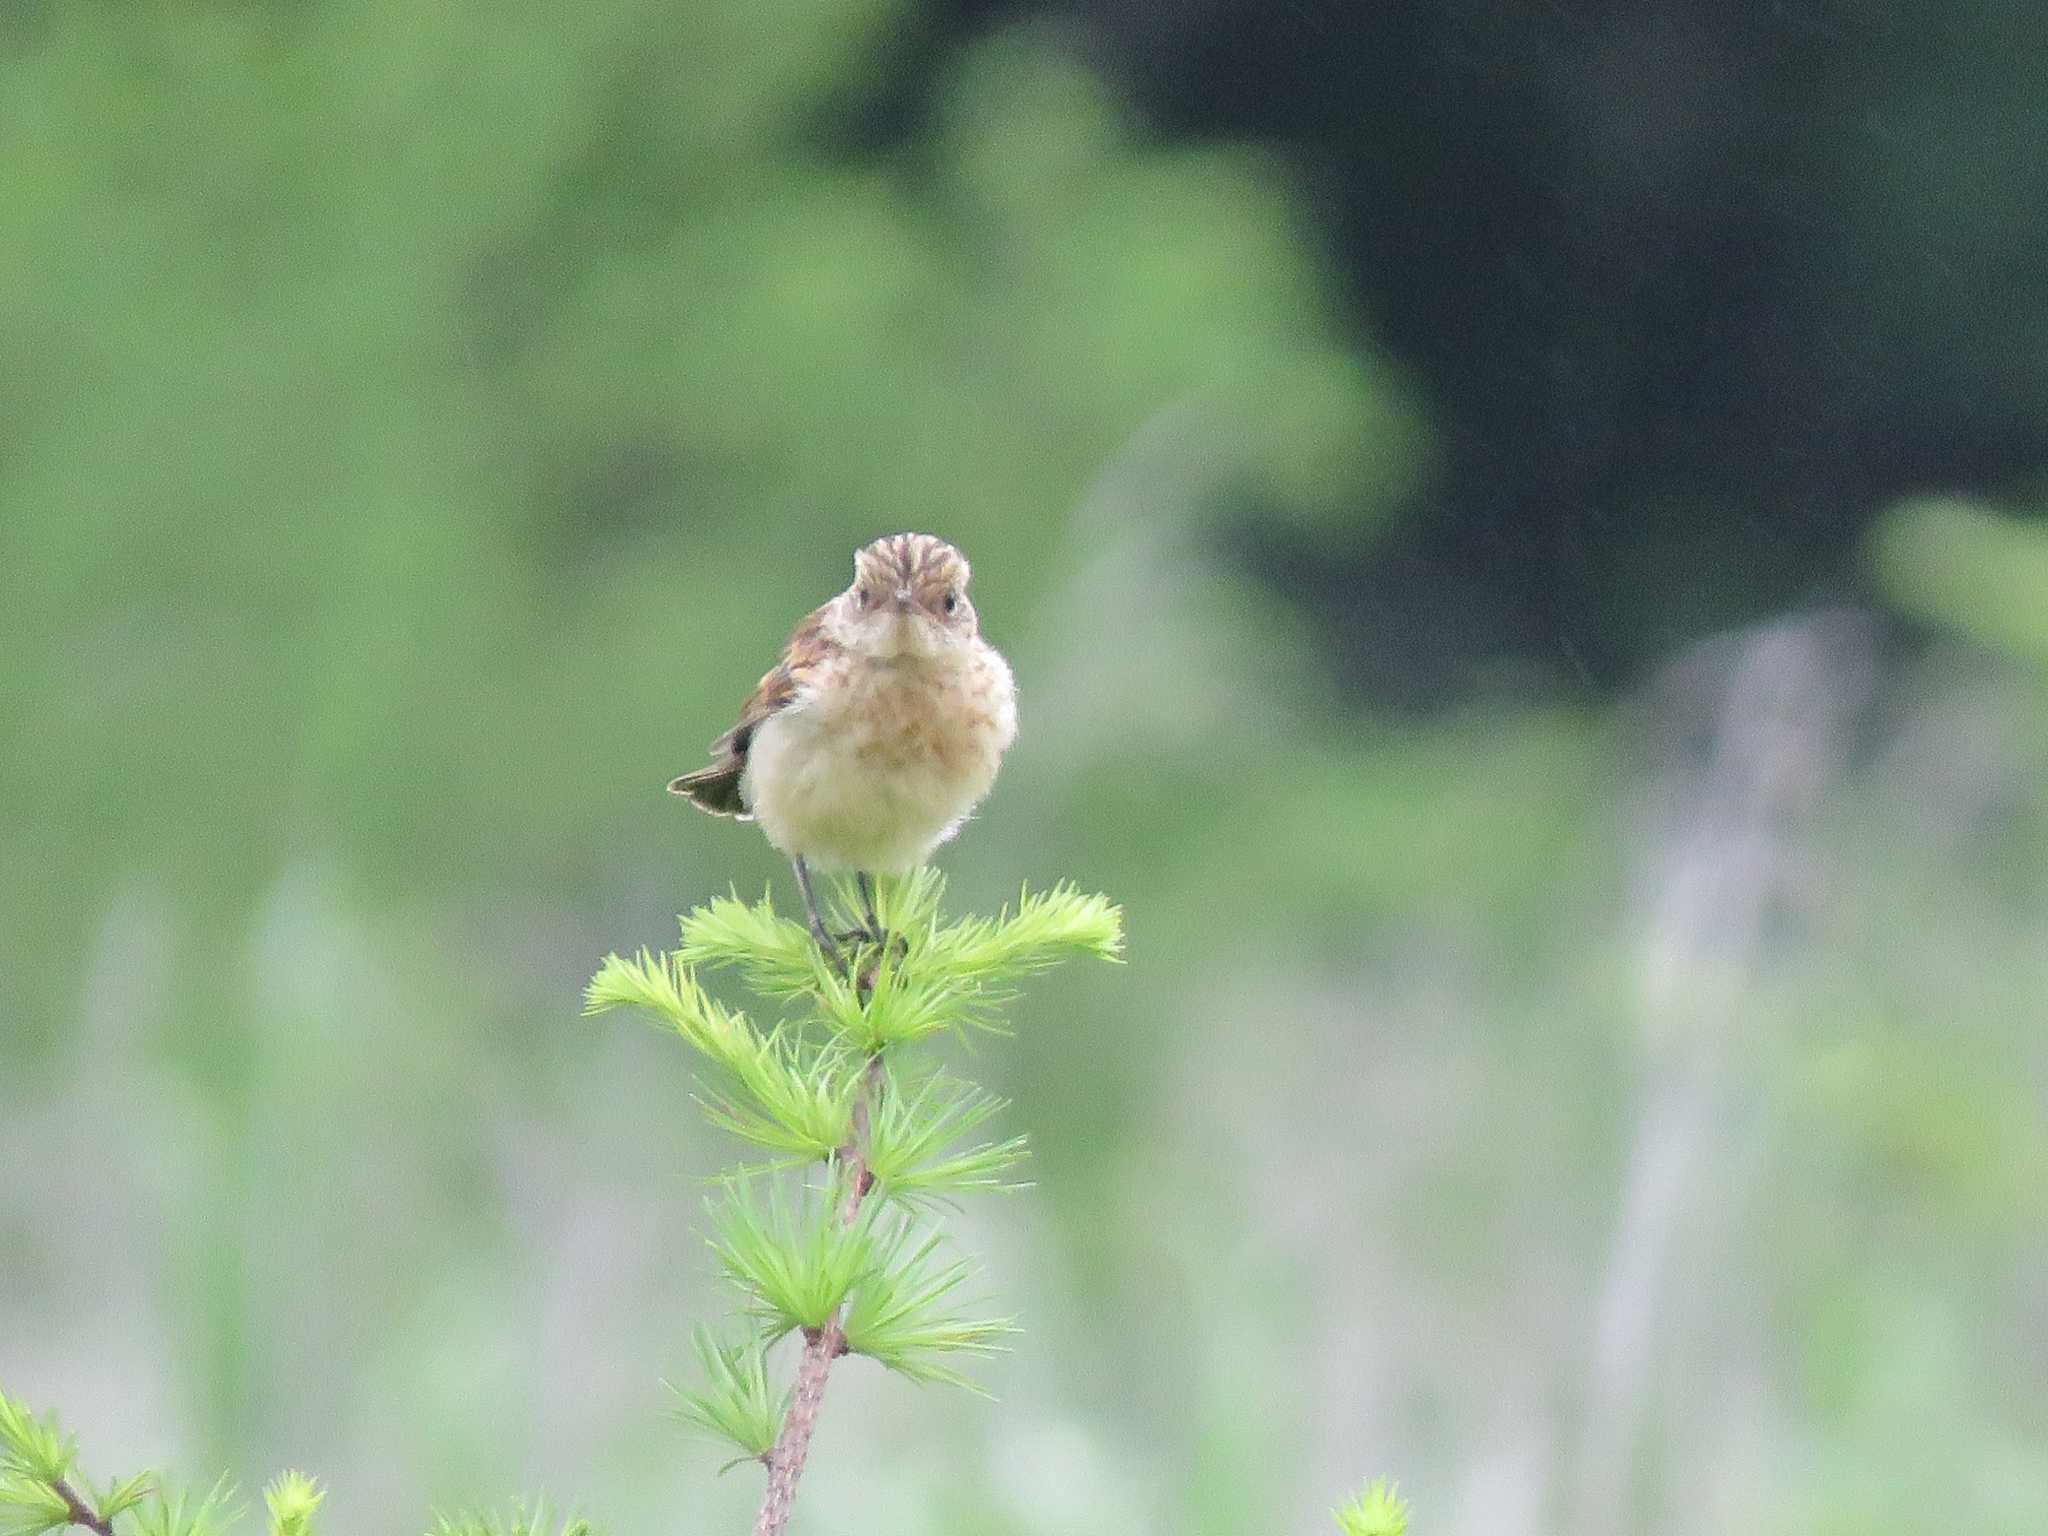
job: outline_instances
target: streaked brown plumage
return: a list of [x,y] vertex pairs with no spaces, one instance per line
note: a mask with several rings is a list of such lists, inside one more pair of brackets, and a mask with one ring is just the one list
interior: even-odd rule
[[709,766],[674,778],[667,787],[710,813],[751,820],[742,796],[741,786],[753,733],[762,722],[796,700],[806,679],[815,672],[817,665],[838,646],[822,633],[829,603],[813,611],[797,625],[778,663],[761,677],[753,694],[742,707],[737,723],[711,743],[708,750],[715,759]]

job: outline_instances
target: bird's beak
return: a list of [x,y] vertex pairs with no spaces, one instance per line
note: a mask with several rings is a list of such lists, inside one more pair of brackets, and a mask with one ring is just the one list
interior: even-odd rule
[[894,600],[897,607],[903,611],[909,611],[913,606],[914,595],[911,589],[906,586],[899,586],[894,593]]

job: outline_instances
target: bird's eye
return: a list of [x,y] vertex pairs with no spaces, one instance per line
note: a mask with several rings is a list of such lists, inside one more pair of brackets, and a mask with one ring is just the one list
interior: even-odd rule
[[868,606],[869,596],[866,590],[857,588],[854,595],[855,608],[864,609]]
[[957,593],[948,592],[943,600],[943,611],[948,615],[952,615],[957,611],[959,604],[959,598]]

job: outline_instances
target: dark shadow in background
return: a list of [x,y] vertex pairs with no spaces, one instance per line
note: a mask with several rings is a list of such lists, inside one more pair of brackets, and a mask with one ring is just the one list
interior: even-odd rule
[[2031,491],[2048,453],[2048,12],[2027,0],[1883,6],[1824,0],[1733,6],[1707,0],[1583,4],[1461,0],[1078,0],[1044,5],[932,0],[896,35],[872,97],[842,106],[826,127],[849,150],[884,153],[909,141],[954,48],[990,26],[1036,16],[1062,26],[1132,93],[1146,129],[1166,139],[1237,138],[1270,145],[1298,170],[1352,304],[1359,340],[1391,354],[1423,393],[1440,433],[1440,471],[1391,529],[1364,529],[1335,549],[1276,545],[1267,526],[1237,532],[1271,578],[1334,626],[1343,676],[1382,704],[1450,698],[1475,669],[1504,663],[1574,686],[1606,688],[1699,631],[1854,589],[1858,540],[1869,519],[1898,497],[1924,490]]

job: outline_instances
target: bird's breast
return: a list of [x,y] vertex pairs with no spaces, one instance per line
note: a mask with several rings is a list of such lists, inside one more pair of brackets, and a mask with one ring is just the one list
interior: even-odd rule
[[823,865],[886,871],[919,864],[989,790],[1002,755],[1015,734],[1014,697],[1008,668],[992,650],[975,646],[955,656],[884,661],[853,654],[836,657],[819,671],[795,702],[763,723],[750,748],[745,790],[751,807],[775,845]]

